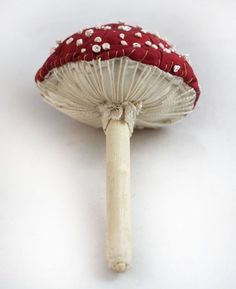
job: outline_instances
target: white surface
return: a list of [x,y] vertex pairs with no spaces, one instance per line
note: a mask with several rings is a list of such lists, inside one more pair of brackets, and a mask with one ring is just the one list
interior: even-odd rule
[[[3,1],[1,2],[0,19],[1,52],[0,61],[0,130],[1,134],[0,147],[1,154],[0,169],[0,289],[92,289],[96,288],[203,289],[236,289],[236,194],[235,175],[236,159],[235,144],[236,101],[235,88],[236,78],[235,1],[167,1],[147,0],[139,4],[135,1],[51,1]],[[132,174],[132,201],[134,256],[132,270],[122,275],[117,275],[106,269],[105,256],[105,138],[103,132],[80,124],[55,110],[42,101],[33,81],[34,74],[46,57],[50,47],[54,45],[54,39],[62,38],[82,27],[101,22],[107,22],[122,18],[132,24],[139,24],[153,31],[158,30],[169,38],[182,52],[189,52],[202,88],[202,95],[195,112],[181,123],[169,128],[160,130],[147,130],[135,132],[131,140]]]

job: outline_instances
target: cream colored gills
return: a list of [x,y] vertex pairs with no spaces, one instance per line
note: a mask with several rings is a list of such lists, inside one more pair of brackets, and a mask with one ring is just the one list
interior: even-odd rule
[[[98,60],[93,60],[89,62],[83,61],[66,64],[58,68],[53,69],[47,76],[44,81],[37,83],[46,101],[70,116],[82,122],[95,127],[103,127],[105,131],[109,119],[126,119],[129,125],[131,135],[134,127],[161,127],[176,122],[186,115],[192,112],[196,95],[194,89],[187,85],[181,77],[174,76],[156,67],[140,63],[132,60],[127,57],[122,57],[104,61]],[[117,114],[117,110],[121,110],[125,113]],[[129,111],[129,116],[126,112]]]

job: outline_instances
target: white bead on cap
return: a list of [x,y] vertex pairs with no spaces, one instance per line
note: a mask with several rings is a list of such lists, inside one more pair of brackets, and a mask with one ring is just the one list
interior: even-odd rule
[[95,42],[100,43],[102,40],[102,38],[98,36],[94,39]]
[[70,37],[70,38],[66,40],[66,44],[68,45],[73,42],[74,38],[73,40],[73,37]]
[[101,50],[101,46],[100,46],[96,44],[92,46],[92,51],[96,53],[99,53]]
[[135,43],[137,42],[133,43],[133,47],[137,48],[142,46],[141,45],[140,43]]
[[180,67],[180,65],[174,65],[173,70],[175,73],[179,71]]
[[118,29],[126,31],[130,31],[132,28],[129,26],[125,25],[122,25],[118,26]]
[[91,37],[94,32],[94,30],[93,29],[89,29],[85,31],[85,36],[87,37]]
[[128,45],[128,43],[124,40],[122,40],[121,43],[123,45]]
[[104,43],[103,42],[102,47],[104,50],[109,50],[110,48],[110,44],[108,43]]
[[100,27],[105,30],[110,30],[112,27],[108,25]]
[[136,37],[141,38],[142,36],[141,32],[136,32],[135,35]]
[[125,31],[130,31],[131,29],[131,27],[126,25],[123,27],[124,32]]
[[79,46],[83,44],[83,39],[79,39],[76,41],[76,45]]
[[171,50],[168,48],[164,48],[164,51],[167,53],[171,53]]
[[147,46],[151,46],[152,45],[151,41],[145,41],[145,43]]

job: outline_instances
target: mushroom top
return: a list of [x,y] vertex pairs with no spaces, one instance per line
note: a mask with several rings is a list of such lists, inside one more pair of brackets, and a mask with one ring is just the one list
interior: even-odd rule
[[115,58],[119,58],[125,56],[135,61],[156,67],[175,76],[181,77],[186,84],[195,90],[196,94],[195,105],[199,97],[200,91],[197,79],[186,57],[186,56],[177,53],[175,48],[165,40],[155,34],[146,31],[138,26],[133,26],[122,23],[110,23],[112,24],[99,25],[81,30],[71,35],[63,41],[58,41],[58,45],[42,66],[38,71],[35,77],[35,82],[41,82],[46,78],[50,76],[50,71],[70,62],[85,61],[91,61],[96,59],[107,60]]

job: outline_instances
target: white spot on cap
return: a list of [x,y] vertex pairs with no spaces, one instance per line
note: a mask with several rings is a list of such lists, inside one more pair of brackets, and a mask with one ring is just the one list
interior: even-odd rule
[[180,65],[174,65],[173,70],[175,73],[179,71],[180,67]]
[[102,40],[102,38],[98,36],[94,39],[95,42],[100,43]]
[[125,34],[122,33],[119,35],[121,39],[124,39],[125,38]]
[[92,51],[96,53],[99,53],[101,50],[101,46],[100,46],[96,44],[92,46]]
[[76,45],[79,46],[83,44],[83,39],[79,39],[76,41]]
[[87,50],[84,48],[83,48],[81,49],[81,53],[83,53]]
[[118,26],[118,29],[126,31],[130,31],[132,28],[129,26],[125,25],[122,25]]
[[171,53],[171,50],[167,48],[166,48],[163,50],[167,53]]
[[159,43],[159,47],[162,49],[164,49],[165,48],[163,44],[164,43]]
[[89,29],[85,31],[85,36],[87,37],[91,37],[94,32],[94,30],[93,29]]
[[101,24],[97,24],[95,27],[95,28],[100,29],[101,29],[102,25]]
[[128,43],[124,40],[122,40],[121,43],[123,45],[128,45]]
[[141,32],[136,32],[135,35],[136,37],[141,38],[142,36]]
[[110,48],[110,44],[108,43],[104,43],[103,42],[102,47],[104,50],[109,50]]
[[147,46],[151,46],[152,45],[151,41],[145,41],[145,43]]
[[151,47],[155,49],[158,49],[158,46],[156,44],[152,44]]
[[129,26],[125,25],[123,28],[124,31],[130,31],[132,28]]
[[106,30],[110,30],[112,27],[108,25],[104,26],[103,25],[103,29]]
[[141,45],[140,43],[135,43],[137,42],[133,43],[133,47],[137,48],[142,46]]
[[144,29],[141,29],[141,32],[146,33],[148,32]]
[[68,45],[73,42],[74,38],[73,40],[73,37],[70,37],[70,38],[66,40],[66,44]]

